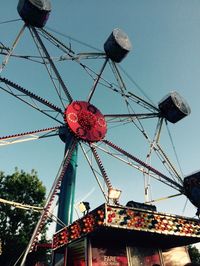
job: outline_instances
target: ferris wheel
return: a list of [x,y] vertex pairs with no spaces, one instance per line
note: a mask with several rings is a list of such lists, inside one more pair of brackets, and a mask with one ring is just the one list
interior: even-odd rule
[[[18,6],[18,12],[22,19],[21,28],[12,44],[8,46],[4,41],[0,42],[0,50],[2,57],[2,62],[0,68],[0,91],[8,94],[37,112],[51,122],[49,127],[47,122],[43,128],[25,132],[21,132],[0,137],[0,145],[3,146],[22,142],[42,139],[44,142],[47,138],[57,136],[63,143],[64,156],[57,174],[54,180],[41,216],[28,247],[27,252],[32,251],[51,209],[53,202],[58,201],[58,218],[65,226],[73,221],[74,202],[76,182],[76,171],[87,183],[88,174],[76,165],[82,165],[84,161],[98,186],[103,201],[121,204],[121,193],[125,192],[123,187],[128,186],[131,190],[132,196],[131,200],[139,201],[136,196],[136,190],[140,189],[137,185],[141,185],[144,192],[144,202],[150,204],[154,202],[151,193],[151,181],[165,185],[175,190],[175,195],[185,195],[198,208],[200,204],[199,199],[199,172],[187,177],[183,181],[183,176],[172,161],[163,147],[161,133],[168,123],[175,123],[190,114],[190,107],[177,91],[171,92],[156,105],[134,92],[134,87],[138,84],[132,84],[119,64],[128,54],[132,49],[132,45],[127,34],[117,28],[112,31],[103,45],[102,52],[76,52],[72,45],[65,43],[44,28],[51,10],[50,1],[20,0]],[[18,61],[28,61],[32,64],[43,69],[39,78],[30,76],[31,82],[35,81],[33,87],[42,85],[44,76],[48,79],[49,90],[41,88],[35,92],[34,88],[23,86],[23,77],[16,81],[9,78],[9,65],[16,57]],[[24,39],[32,37],[33,47],[24,47],[29,54],[17,54],[17,46],[24,45]],[[141,180],[134,184],[136,178]],[[37,126],[37,121],[31,122]]]

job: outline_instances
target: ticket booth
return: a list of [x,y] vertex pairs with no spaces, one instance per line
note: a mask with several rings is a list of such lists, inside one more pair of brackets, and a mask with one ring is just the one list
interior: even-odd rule
[[55,234],[53,239],[54,259],[53,265],[68,266],[136,266],[144,265],[145,266],[156,266],[160,265],[171,266],[176,265],[183,266],[187,265],[190,261],[186,246],[193,243],[200,242],[200,224],[199,220],[174,215],[170,215],[154,211],[128,207],[104,204]]

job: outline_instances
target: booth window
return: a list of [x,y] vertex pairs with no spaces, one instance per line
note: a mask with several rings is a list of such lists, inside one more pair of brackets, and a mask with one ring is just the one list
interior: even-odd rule
[[188,253],[186,247],[175,247],[177,248],[172,248],[167,250],[163,250],[162,255],[163,255],[164,265],[167,266],[177,266],[175,265],[183,266],[190,262],[190,258]]
[[72,266],[86,266],[85,258],[86,260],[85,251],[85,239],[81,239],[80,241],[76,241],[75,243],[69,245],[67,249],[67,265]]
[[159,252],[158,250],[153,248],[139,247],[127,247],[128,255],[129,266],[148,266],[157,265],[161,265],[160,256],[159,257]]
[[66,251],[67,250],[63,249],[58,252],[54,253],[54,261],[53,265],[58,266],[65,266]]
[[125,246],[121,246],[115,245],[113,248],[112,245],[111,245],[103,243],[104,244],[95,242],[97,243],[93,243],[92,246],[92,266],[128,266],[128,261],[126,252],[126,248]]

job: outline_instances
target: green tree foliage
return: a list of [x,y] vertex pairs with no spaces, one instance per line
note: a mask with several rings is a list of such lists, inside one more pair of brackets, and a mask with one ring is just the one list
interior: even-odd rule
[[[2,249],[0,257],[0,265],[9,266],[13,266],[26,247],[29,241],[31,236],[39,217],[40,213],[29,210],[19,209],[7,204],[0,204],[0,237]],[[27,173],[23,171],[18,171],[16,168],[14,173],[10,175],[6,175],[2,172],[0,172],[0,197],[7,200],[17,202],[24,204],[36,206],[43,206],[45,201],[45,196],[46,190],[41,181],[38,179],[37,174],[33,169],[31,173]]]
[[[200,253],[197,247],[193,245],[189,245],[188,247],[188,251],[192,262],[198,263],[200,263]],[[197,264],[199,265],[200,265],[200,264]]]

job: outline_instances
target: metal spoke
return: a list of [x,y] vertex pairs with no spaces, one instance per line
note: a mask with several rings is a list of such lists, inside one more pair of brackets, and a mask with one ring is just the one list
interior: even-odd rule
[[101,78],[101,85],[104,86],[109,89],[123,97],[130,100],[131,101],[140,106],[152,112],[160,112],[160,110],[154,106],[152,105],[151,107],[149,104],[145,104],[144,100],[141,98],[135,95],[131,92],[130,91],[122,92],[118,85],[109,82],[103,78]]
[[[57,39],[57,38],[45,30],[44,29],[40,29],[39,32],[44,35],[41,35],[53,44],[67,54],[62,55],[58,58],[53,58],[53,59],[58,61],[69,60],[73,61],[79,64],[86,72],[89,76],[91,76],[94,81],[98,78],[95,77],[98,77],[98,74],[90,68],[81,62],[82,59],[106,59],[106,57],[105,53],[91,53],[93,52],[87,53],[88,52],[82,53],[77,53],[77,54],[70,48]],[[94,74],[95,78],[92,77],[92,74]]]
[[[1,41],[0,43],[0,54],[2,54],[7,55],[10,50],[10,48],[5,46]],[[6,52],[6,53],[5,54],[5,52]]]
[[69,102],[70,103],[71,103],[73,99],[72,98],[68,90],[57,69],[49,54],[40,37],[36,29],[35,28],[30,26],[30,29],[38,41],[43,51],[48,59],[49,62],[59,82],[65,94],[66,95]]
[[67,60],[66,61],[70,60],[75,61],[80,64],[81,64],[80,62],[81,60],[90,59],[90,60],[95,59],[105,59],[106,57],[104,53],[78,53],[72,56],[72,55],[67,53],[65,54],[64,54],[59,57],[55,58],[58,61],[63,61]]
[[[45,64],[41,61],[41,57],[39,56],[25,55],[13,54],[9,56],[11,57],[15,57],[13,58],[28,60],[36,63],[43,64]],[[5,55],[7,55],[7,53],[2,51],[2,53],[0,50],[0,54]]]
[[[152,153],[154,149],[156,143],[158,143],[160,136],[162,126],[163,122],[163,118],[159,118],[158,121],[156,129],[153,140],[150,144],[149,151],[146,157],[146,163],[150,165],[151,161],[150,161]],[[148,173],[144,173],[144,188],[145,196],[144,194],[145,200],[145,202],[149,201],[150,181],[150,179],[149,170]]]
[[89,52],[91,53],[87,52],[81,52],[83,53],[78,53],[77,56],[79,58],[76,58],[80,60],[85,59],[104,59],[106,58],[106,54],[104,53],[95,53]]
[[177,193],[179,194],[176,194],[164,197],[149,201],[145,202],[148,204],[156,203],[160,201],[166,200],[172,198],[183,195],[182,193]]
[[108,198],[104,191],[104,190],[95,171],[92,165],[91,161],[90,161],[86,151],[81,143],[80,142],[80,146],[86,159],[86,161],[87,161],[94,176],[97,182],[104,197],[107,202],[108,200]]
[[100,71],[99,75],[97,75],[97,79],[96,77],[94,84],[93,83],[93,87],[89,94],[88,99],[87,101],[90,102],[94,93],[98,83],[105,68],[107,64],[108,60],[108,59],[107,57]]
[[[173,172],[176,178],[176,180],[177,178],[182,185],[183,183],[183,181],[180,174],[176,169],[172,163],[169,158],[164,151],[161,146],[157,143],[156,142],[156,147],[154,149],[157,154],[161,157],[161,160],[165,166],[166,168],[166,166],[171,170],[169,171]],[[172,177],[173,179],[173,176]]]
[[[37,38],[35,36],[30,27],[30,32],[37,48],[43,63],[54,87],[58,97],[60,101],[63,108],[64,110],[66,105],[63,101],[63,99],[60,88],[60,84],[56,75],[52,75],[55,74],[54,70],[52,74],[52,68],[50,62],[49,64],[49,59],[46,55],[43,48],[40,43],[39,43]],[[52,62],[53,62],[53,58],[51,57]]]
[[[158,144],[159,140],[161,131],[162,123],[163,119],[161,117],[158,121],[158,127],[156,130],[155,136],[153,141],[152,142],[147,134],[147,133],[141,130],[142,133],[149,143],[151,148],[150,147],[150,151],[147,156],[148,161],[150,157],[152,152],[154,151],[156,155],[162,163],[170,175],[173,181],[177,182],[177,180],[182,187],[183,182],[180,175],[173,164],[168,157],[161,147],[159,143]],[[123,118],[123,114],[121,118],[115,119],[114,118],[115,115],[109,119],[109,115],[105,115],[105,116],[107,119],[107,123],[119,125],[119,122],[123,124],[123,125],[127,123],[133,122],[133,120],[134,114],[133,117],[130,117],[129,119],[127,114],[127,118]],[[143,171],[144,175],[149,175],[149,171]],[[140,120],[142,118],[143,120],[142,113],[140,118],[139,116]],[[159,116],[159,114],[154,114],[157,116]],[[151,113],[150,115],[149,118],[151,117]],[[135,114],[136,116],[138,115],[136,114]],[[154,116],[154,115],[152,116],[153,118]]]
[[22,260],[21,265],[21,266],[25,265],[26,258],[28,254],[28,253],[32,251],[38,239],[38,237],[44,225],[52,204],[57,194],[61,184],[61,182],[63,178],[71,159],[73,152],[74,151],[78,141],[76,139],[72,139],[71,145],[69,145],[69,149],[66,152],[66,154],[55,179],[52,187],[49,193],[47,200],[40,218],[38,222],[32,235],[32,236]]
[[102,142],[103,142],[127,157],[136,162],[140,165],[144,167],[148,170],[152,172],[161,178],[158,180],[162,182],[165,181],[167,181],[163,183],[165,183],[169,185],[179,191],[182,192],[183,188],[180,184],[168,177],[162,173],[144,162],[131,154],[127,152],[121,148],[111,142],[107,140],[103,140]]
[[[61,124],[63,124],[63,122],[62,122],[56,118],[60,113],[63,117],[63,111],[59,108],[53,104],[37,95],[22,87],[12,82],[7,79],[3,78],[0,77],[0,82],[4,82],[2,83],[6,84],[7,88],[0,86],[0,89],[8,93],[27,104],[33,108],[39,111],[49,117],[53,119]],[[50,109],[48,110],[39,108],[34,101],[35,99],[37,103],[40,103],[44,105]],[[54,112],[56,113],[55,117],[50,114],[50,113]],[[15,92],[15,90],[21,93],[20,94],[20,95]]]
[[124,120],[132,121],[132,119],[147,119],[157,117],[159,116],[159,113],[136,113],[132,114],[128,113],[130,114],[105,114],[104,117],[105,117],[107,122],[109,121],[113,121],[117,120],[121,122],[122,120],[124,123]]
[[2,63],[0,66],[0,73],[1,73],[3,69],[7,64],[9,60],[9,59],[17,45],[26,27],[26,24],[24,24],[22,28],[14,41],[12,46],[11,49],[10,48]]
[[23,133],[6,136],[0,137],[0,147],[2,146],[14,144],[18,143],[23,142],[40,139],[54,136],[58,135],[58,133],[59,127],[51,127],[53,128],[49,128],[37,130],[29,132],[25,132]]
[[63,111],[59,108],[45,99],[44,99],[41,97],[31,92],[17,84],[7,79],[0,77],[0,81],[4,83],[9,86],[10,86],[15,89],[34,99],[50,108],[62,114],[63,114]]
[[[155,107],[155,104],[154,103],[144,91],[138,83],[134,80],[132,76],[125,71],[121,65],[120,64],[119,68],[123,73],[131,82],[132,83],[133,83],[136,88],[143,94],[146,99],[148,99],[148,104],[150,104],[151,102],[152,107]],[[135,96],[137,97],[136,94]]]
[[[110,66],[118,83],[119,89],[118,91],[124,99],[129,114],[136,114],[135,110],[133,108],[130,104],[129,102],[130,98],[129,92],[128,92],[124,81],[117,67],[116,63],[112,62],[111,62]],[[153,106],[142,99],[138,97],[131,99],[138,105],[140,105],[150,111],[155,113],[155,111],[157,112],[157,116],[159,116],[159,110]],[[135,116],[133,120],[133,118],[131,118],[131,121],[135,126],[143,135],[147,140],[148,141],[150,141],[150,139],[144,127],[139,118],[140,117]]]
[[133,122],[134,124],[141,132],[150,144],[150,152],[147,156],[149,160],[152,151],[154,151],[169,173],[174,181],[178,180],[181,186],[183,182],[180,176],[180,175],[169,159],[167,155],[166,155],[161,147],[158,142],[159,142],[160,134],[162,126],[162,123],[163,119],[159,117],[158,123],[158,127],[155,134],[154,140],[152,142],[148,135],[144,130],[143,126],[141,124],[141,128],[134,123],[134,118],[138,121],[142,119],[157,117],[161,116],[160,115],[159,113],[155,113],[139,114],[134,113],[132,114],[121,114],[117,120],[117,114],[115,119],[115,115],[104,115],[107,119],[107,123],[117,123],[119,122],[124,123]]
[[160,181],[166,184],[167,185],[169,185],[170,184],[164,181],[166,180],[160,180],[160,177],[155,174],[151,173],[148,169],[146,169],[139,164],[137,164],[133,163],[131,159],[123,154],[120,153],[116,154],[112,152],[107,148],[112,148],[109,146],[107,144],[105,148],[99,145],[95,144],[92,145],[97,149],[98,149],[103,152],[122,162],[123,163],[127,164],[127,165],[136,169],[142,173],[145,174],[147,174],[155,179]]
[[159,143],[160,136],[163,123],[163,117],[159,118],[157,126],[155,133],[154,140],[150,142],[150,150],[148,154],[147,155],[147,160],[149,160],[151,155],[152,151],[154,151],[170,175],[173,180],[176,181],[178,180],[181,185],[183,185],[183,181],[180,174],[176,169],[172,162],[170,160],[166,153],[164,151]]
[[105,170],[98,154],[93,144],[90,144],[91,149],[95,159],[100,170],[105,182],[108,189],[108,190],[111,189],[112,189],[112,185],[110,180],[109,179],[107,174]]

